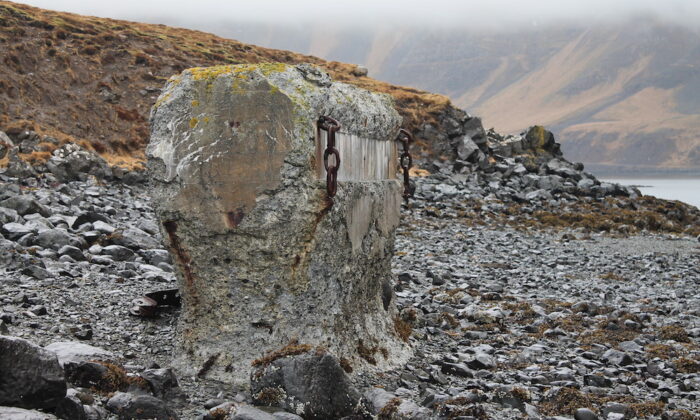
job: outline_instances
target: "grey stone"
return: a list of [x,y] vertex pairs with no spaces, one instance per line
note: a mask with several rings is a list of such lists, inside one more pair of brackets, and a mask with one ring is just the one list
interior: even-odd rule
[[110,220],[106,216],[94,211],[87,211],[85,212],[81,212],[75,219],[70,226],[74,229],[76,229],[84,224],[89,223],[94,223],[99,221],[106,223]]
[[462,363],[454,363],[446,362],[442,364],[441,369],[442,373],[463,377],[474,378],[474,371]]
[[65,245],[58,250],[58,255],[62,256],[66,255],[70,257],[76,261],[81,261],[86,259],[83,253],[79,248],[69,245]]
[[33,229],[25,225],[18,223],[10,222],[12,223],[5,223],[2,227],[1,231],[4,236],[11,240],[17,240],[26,235],[33,232]]
[[574,419],[577,420],[597,420],[599,419],[597,415],[589,409],[585,408],[580,408],[575,411],[574,415]]
[[40,266],[36,265],[31,265],[22,269],[21,272],[23,274],[39,280],[43,280],[51,277],[51,273],[50,273],[45,269]]
[[134,252],[128,248],[123,246],[117,245],[110,245],[105,247],[100,251],[104,254],[111,256],[115,261],[128,261],[134,259]]
[[46,166],[51,173],[61,182],[65,182],[79,180],[85,181],[89,174],[99,178],[111,177],[111,170],[105,161],[99,156],[93,152],[84,149],[78,145],[73,143],[68,143],[53,152],[53,156],[47,161]]
[[495,363],[494,359],[490,356],[486,354],[482,353],[477,353],[473,359],[467,362],[467,366],[472,369],[491,369],[495,367]]
[[[381,388],[372,388],[364,393],[363,397],[368,403],[370,412],[375,415],[379,414],[384,407],[397,398],[397,396]],[[401,398],[398,406],[395,412],[395,418],[405,418],[416,419],[429,418],[430,410],[419,406],[412,401]]]
[[77,242],[77,238],[75,238],[64,229],[56,228],[57,229],[47,230],[39,233],[35,240],[35,244],[44,248],[52,249],[57,251],[67,245],[72,245]]
[[633,359],[626,353],[613,349],[608,349],[603,355],[603,359],[609,361],[609,362],[617,365],[624,366],[634,363]]
[[8,155],[9,162],[5,171],[4,175],[17,178],[24,179],[29,179],[36,176],[38,174],[31,165],[27,162],[23,160],[19,157],[19,148],[14,147],[9,150]]
[[602,387],[603,388],[612,386],[612,381],[606,377],[593,374],[594,375],[584,375],[584,384],[588,386]]
[[65,395],[67,388],[63,369],[59,364],[55,354],[20,338],[7,336],[0,336],[0,388],[0,404],[32,409],[32,408],[53,409]]
[[107,392],[115,391],[113,384],[106,380],[109,375],[109,371],[106,365],[95,361],[81,361],[79,362],[67,362],[64,364],[66,379],[71,385],[78,387],[92,388]]
[[10,209],[0,206],[0,225],[4,225],[2,224],[17,222],[19,219],[19,215],[16,210],[12,209]]
[[643,347],[635,342],[633,341],[625,341],[620,343],[618,346],[622,351],[629,352],[633,352],[642,353],[643,351]]
[[19,215],[23,216],[28,214],[37,213],[45,217],[49,217],[51,215],[51,211],[46,207],[36,201],[36,200],[29,196],[23,195],[19,195],[5,199],[0,202],[0,207],[3,207],[15,210]]
[[63,419],[78,420],[89,420],[88,414],[81,400],[74,394],[78,393],[73,389],[69,389],[67,394],[59,403],[56,408],[55,412],[57,416]]
[[109,234],[113,233],[116,229],[112,226],[111,225],[100,220],[96,221],[92,224],[94,230],[95,230],[102,233]]
[[58,420],[59,418],[51,414],[33,410],[29,410],[21,408],[15,407],[6,407],[0,406],[0,418],[4,420]]
[[161,368],[159,369],[147,369],[140,373],[139,375],[148,382],[154,395],[160,397],[168,395],[171,389],[179,387],[177,379],[173,371],[167,368]]
[[[151,114],[151,138],[147,148],[154,206],[178,275],[183,301],[178,328],[189,332],[178,336],[174,367],[192,375],[211,358],[210,378],[243,383],[251,362],[263,352],[277,350],[296,337],[301,343],[326,346],[333,353],[352,359],[356,370],[382,369],[397,365],[408,358],[411,349],[396,335],[392,318],[398,314],[392,298],[385,311],[382,298],[384,281],[392,277],[389,263],[393,253],[394,232],[399,220],[401,186],[397,179],[371,180],[385,165],[376,163],[376,171],[353,169],[352,149],[344,152],[338,191],[332,202],[327,197],[322,161],[317,155],[315,125],[320,115],[329,115],[342,123],[338,147],[360,142],[379,151],[393,148],[401,120],[389,97],[333,81],[319,69],[309,65],[259,64],[188,70],[170,80]],[[387,349],[387,359],[379,355],[374,366],[358,355],[358,342]],[[246,296],[246,305],[232,304],[241,296]],[[388,163],[386,177],[393,177],[392,163]],[[141,249],[160,248],[158,244]]]
[[74,341],[60,341],[58,342],[54,342],[46,346],[45,349],[51,351],[56,354],[60,365],[63,366],[67,363],[77,363],[89,360],[112,360],[116,357],[114,354],[106,350],[80,342]]
[[552,199],[552,196],[550,192],[543,189],[541,189],[534,191],[530,192],[525,195],[525,199],[529,201],[538,200],[548,200]]
[[118,416],[119,420],[155,419],[156,420],[176,420],[178,417],[174,410],[168,407],[165,402],[153,396],[147,395],[134,395],[129,393],[117,392],[107,401],[107,409]]
[[364,77],[368,75],[368,71],[367,67],[359,65],[352,70],[352,74],[357,77]]
[[303,420],[303,418],[302,417],[295,414],[290,413],[286,412],[277,412],[273,413],[274,418],[278,420]]
[[110,244],[123,246],[134,250],[141,249],[147,249],[158,248],[162,246],[158,240],[146,232],[134,227],[126,227],[128,228],[116,230],[110,239]]
[[140,253],[144,258],[148,264],[154,265],[156,266],[161,263],[171,263],[171,258],[169,252],[165,250],[159,249],[150,249],[148,250],[142,250]]
[[583,178],[585,179],[581,179],[577,184],[577,187],[582,190],[587,191],[591,190],[592,187],[595,186],[595,181],[591,179],[587,178]]
[[339,418],[351,414],[359,401],[360,395],[351,384],[349,379],[339,362],[333,355],[326,353],[309,352],[304,354],[276,359],[269,364],[255,368],[251,375],[251,392],[256,403],[281,407],[289,411],[297,412],[307,419]]
[[632,413],[629,405],[621,403],[611,402],[606,404],[601,411],[602,416],[607,419],[607,418],[611,418],[611,415],[616,414],[621,416],[617,418],[624,418]]
[[278,418],[271,414],[254,407],[248,405],[244,405],[239,407],[230,415],[229,415],[228,419],[233,420],[276,420]]
[[457,148],[457,156],[461,159],[467,161],[472,161],[471,157],[475,154],[480,152],[479,148],[469,136],[465,136],[460,139]]
[[14,145],[14,144],[10,138],[2,131],[0,131],[0,159],[2,159],[6,156],[8,152]]

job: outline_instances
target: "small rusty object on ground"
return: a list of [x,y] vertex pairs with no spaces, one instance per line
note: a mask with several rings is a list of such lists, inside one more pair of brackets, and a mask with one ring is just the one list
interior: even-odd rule
[[133,315],[148,318],[155,317],[158,311],[158,307],[163,306],[180,306],[180,296],[179,289],[167,289],[148,293],[144,296],[137,298],[132,301],[132,306],[129,312]]
[[[327,143],[323,158],[324,167],[326,171],[327,189],[328,198],[334,197],[337,191],[337,175],[340,164],[340,157],[339,152],[335,146],[335,133],[340,130],[341,126],[337,120],[327,116],[320,116],[317,122],[319,140],[320,138],[320,131],[322,130],[327,132]],[[334,157],[333,162],[329,164],[329,158],[331,155]]]
[[404,188],[403,197],[407,203],[408,199],[412,197],[414,192],[409,179],[409,171],[412,166],[412,157],[409,151],[410,144],[413,140],[412,136],[406,129],[400,129],[397,140],[401,142],[403,146],[403,149],[399,159],[401,169],[403,174],[404,182]]

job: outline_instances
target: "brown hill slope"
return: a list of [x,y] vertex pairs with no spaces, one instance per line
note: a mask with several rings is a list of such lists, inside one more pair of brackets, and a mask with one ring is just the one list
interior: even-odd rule
[[431,121],[450,104],[447,98],[354,75],[357,66],[334,62],[328,62],[315,57],[249,45],[201,32],[156,25],[113,20],[49,11],[0,0],[0,121],[0,128],[11,134],[29,128],[51,135],[63,141],[77,141],[113,159],[114,155],[133,156],[141,151],[148,137],[148,114],[167,78],[187,68],[223,64],[273,62],[296,63],[308,62],[322,67],[337,80],[348,82],[372,90],[392,94],[404,119],[404,126],[414,129],[424,121]]

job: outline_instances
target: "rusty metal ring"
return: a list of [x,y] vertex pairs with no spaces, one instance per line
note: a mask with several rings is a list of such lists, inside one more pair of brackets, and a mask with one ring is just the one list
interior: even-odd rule
[[[325,149],[324,154],[323,161],[326,172],[335,171],[339,168],[340,164],[340,159],[339,152],[335,147]],[[335,159],[334,165],[329,165],[329,159],[328,159],[331,154]]]
[[327,179],[326,177],[327,185],[327,193],[330,198],[334,197],[337,191],[337,172],[334,170],[332,170],[327,173]]
[[329,131],[334,131],[334,132],[339,130],[341,126],[339,122],[332,117],[324,116],[320,116],[317,122],[318,126],[323,129]]
[[412,142],[412,136],[408,131],[404,129],[400,129],[397,138],[397,140],[401,141],[404,145],[404,147],[405,147]]
[[400,157],[400,165],[402,169],[407,170],[411,168],[413,162],[412,161],[412,157],[411,155],[407,153],[403,153]]

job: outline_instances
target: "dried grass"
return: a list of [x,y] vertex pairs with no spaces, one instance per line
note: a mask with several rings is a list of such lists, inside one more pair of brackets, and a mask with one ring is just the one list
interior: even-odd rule
[[299,344],[298,339],[292,339],[287,345],[280,349],[273,351],[258,359],[254,360],[251,364],[256,367],[261,366],[266,366],[275,361],[282,358],[302,354],[308,352],[314,348],[310,345],[306,344]]

